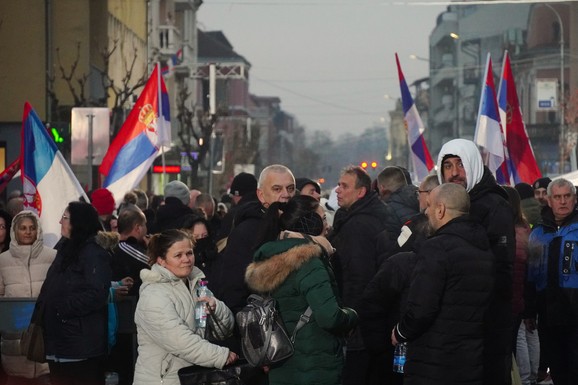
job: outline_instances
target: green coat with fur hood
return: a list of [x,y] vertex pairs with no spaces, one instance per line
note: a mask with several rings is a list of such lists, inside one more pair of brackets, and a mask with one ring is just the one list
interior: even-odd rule
[[333,273],[321,251],[320,246],[303,239],[286,239],[266,243],[255,253],[254,262],[248,266],[245,278],[250,288],[259,293],[268,293],[277,300],[280,313],[287,329],[288,333],[292,333],[301,314],[310,306],[313,311],[311,319],[297,334],[295,344],[295,353],[292,357],[280,364],[271,368],[269,375],[269,385],[286,384],[306,384],[310,385],[329,384],[341,384],[341,374],[344,358],[343,354],[344,336],[357,324],[358,318],[356,313],[353,309],[341,307],[339,301]]

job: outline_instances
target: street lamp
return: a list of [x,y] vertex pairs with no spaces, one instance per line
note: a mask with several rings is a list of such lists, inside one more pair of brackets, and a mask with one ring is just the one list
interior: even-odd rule
[[564,29],[561,17],[559,13],[555,8],[548,4],[543,4],[553,12],[557,17],[560,28],[560,102],[559,100],[560,106],[561,115],[560,128],[560,162],[559,171],[561,175],[564,171],[564,152],[562,149],[565,141],[564,137],[565,125],[565,113],[564,92]]

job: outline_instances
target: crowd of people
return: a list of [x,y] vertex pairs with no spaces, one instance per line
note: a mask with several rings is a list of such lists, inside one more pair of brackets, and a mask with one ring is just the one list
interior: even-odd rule
[[[105,372],[118,372],[119,384],[179,384],[178,369],[193,365],[220,369],[242,358],[240,335],[234,319],[252,293],[272,295],[289,333],[307,308],[312,310],[311,319],[295,337],[295,353],[283,362],[262,368],[252,381],[256,384],[409,384],[509,385],[518,375],[523,385],[532,385],[549,378],[557,385],[574,384],[578,378],[578,281],[578,214],[576,210],[576,188],[568,180],[543,178],[511,187],[498,185],[472,140],[456,139],[447,142],[439,153],[436,170],[414,186],[406,168],[386,166],[374,181],[362,167],[348,166],[342,170],[336,187],[325,193],[317,181],[304,177],[296,178],[286,165],[269,165],[257,177],[245,172],[235,176],[226,195],[218,200],[177,180],[165,184],[163,196],[150,196],[137,189],[126,194],[119,205],[109,191],[100,187],[89,194],[91,202],[70,202],[60,220],[62,237],[54,249],[44,246],[40,221],[35,213],[23,209],[19,196],[13,197],[0,214],[0,297],[37,297],[32,318],[43,325],[46,363],[31,362],[19,349],[22,332],[1,330],[3,378],[5,384],[104,384]],[[110,344],[108,302],[134,299],[133,314],[139,354],[133,354],[133,336],[121,334]],[[395,345],[407,344],[407,359],[401,374],[392,370]],[[197,305],[202,303],[208,324],[198,322]],[[199,291],[208,282],[209,294]]]

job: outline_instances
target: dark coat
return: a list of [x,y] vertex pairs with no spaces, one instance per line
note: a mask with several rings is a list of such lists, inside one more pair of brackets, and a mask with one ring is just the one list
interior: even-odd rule
[[111,280],[110,253],[102,247],[105,235],[101,234],[95,238],[89,239],[79,253],[78,259],[70,264],[66,262],[62,250],[58,251],[56,258],[49,270],[37,302],[45,306],[44,323],[44,337],[46,354],[62,358],[74,359],[99,357],[107,354],[108,346],[107,329],[108,325],[107,314],[107,301]]
[[198,214],[194,210],[181,202],[178,198],[172,197],[167,197],[165,200],[165,204],[159,207],[156,214],[155,222],[151,224],[147,224],[150,235],[151,234],[159,233],[164,230],[173,229],[181,229],[187,219]]
[[483,376],[483,336],[484,322],[494,284],[494,258],[491,252],[485,230],[478,224],[464,216],[455,219],[438,229],[434,235],[426,241],[420,249],[407,301],[407,308],[397,328],[396,336],[399,341],[409,341],[405,370],[405,385],[420,384],[482,384]]
[[417,187],[413,185],[408,185],[400,188],[391,194],[386,201],[389,214],[387,218],[388,228],[397,228],[397,234],[392,234],[396,239],[402,226],[409,220],[419,213],[419,202],[416,193]]
[[230,208],[226,215],[222,219],[218,234],[215,236],[216,241],[228,237],[231,231],[234,227],[234,222],[235,218],[243,205],[249,202],[254,202],[259,201],[255,192],[251,192],[246,194],[242,196],[238,203]]
[[485,385],[491,385],[510,384],[510,379],[512,343],[512,326],[513,267],[515,252],[515,229],[512,209],[509,203],[507,194],[503,188],[498,185],[486,166],[482,178],[469,193],[471,202],[470,217],[482,225],[486,230],[492,251],[495,257],[496,275],[495,290],[488,314],[490,315],[487,321],[485,339]]
[[138,296],[140,287],[142,283],[140,276],[140,271],[143,269],[151,269],[147,262],[148,258],[146,254],[146,246],[142,243],[138,242],[136,238],[130,236],[127,240],[119,242],[119,245],[114,249],[114,253],[111,264],[112,268],[112,281],[118,281],[128,276],[132,278],[134,283],[128,294],[132,296]]
[[253,201],[240,207],[237,213],[235,220],[234,227],[228,237],[226,248],[218,257],[211,269],[211,278],[209,282],[209,287],[216,297],[223,301],[235,314],[246,305],[246,300],[250,293],[248,288],[244,280],[244,274],[246,267],[253,261],[253,253],[256,246],[257,231],[264,214],[264,209],[259,201]]
[[278,301],[278,308],[288,332],[292,334],[301,314],[310,306],[313,312],[310,321],[296,334],[294,355],[279,365],[272,367],[269,373],[269,381],[270,385],[285,384],[290,385],[299,384],[336,385],[341,384],[341,375],[344,358],[343,351],[344,335],[357,324],[357,314],[352,309],[340,306],[328,262],[322,256],[322,252],[319,246],[302,239],[288,239],[265,243],[255,254],[255,261],[247,267],[246,278],[251,289],[260,293],[270,293]]
[[[328,239],[337,250],[332,260],[342,300],[345,306],[351,307],[357,311],[363,306],[361,296],[366,286],[373,277],[379,266],[377,247],[378,235],[386,228],[386,208],[384,203],[380,201],[373,191],[356,202],[348,210],[338,209],[334,221],[333,230]],[[357,330],[348,341],[348,349],[355,350],[360,350],[364,348],[360,334]]]

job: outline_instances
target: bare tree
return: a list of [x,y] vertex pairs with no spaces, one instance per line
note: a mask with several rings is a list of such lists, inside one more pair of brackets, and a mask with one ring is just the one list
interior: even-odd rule
[[[187,153],[187,159],[191,169],[190,174],[190,185],[198,185],[198,173],[199,165],[204,163],[210,147],[211,136],[214,122],[208,117],[197,113],[186,106],[186,102],[189,98],[191,94],[185,85],[179,91],[177,97],[177,118],[180,124],[178,134],[183,152]],[[192,151],[196,149],[198,153],[197,157],[193,157]],[[196,117],[198,128],[196,131],[194,121]],[[194,147],[192,143],[196,143],[198,145]]]

